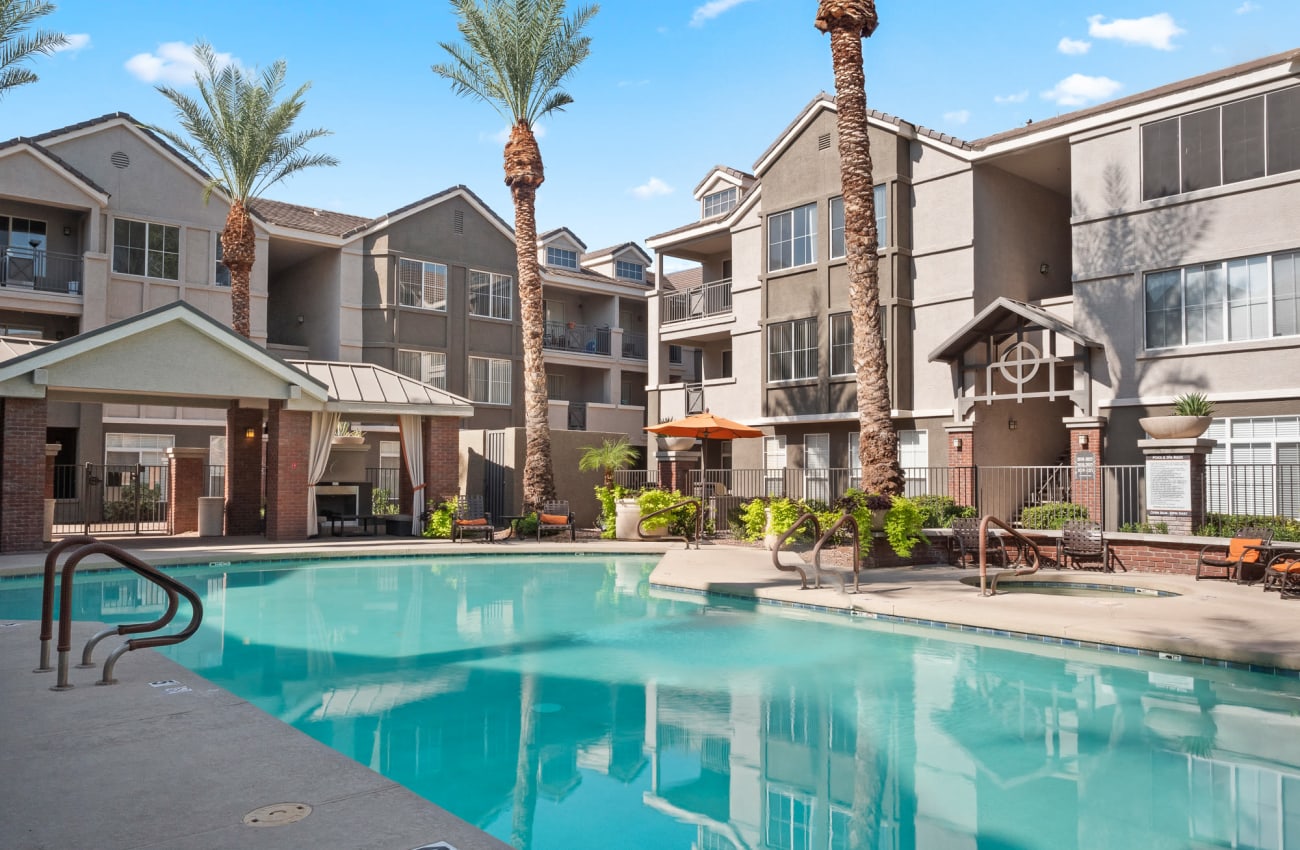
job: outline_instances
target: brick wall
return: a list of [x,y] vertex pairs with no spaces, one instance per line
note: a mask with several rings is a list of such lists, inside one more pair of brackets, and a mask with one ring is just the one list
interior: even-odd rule
[[[244,536],[261,534],[263,442],[261,438],[263,411],[233,406],[227,411],[227,473],[225,479],[226,517],[226,534],[230,536]],[[255,435],[251,440],[244,435],[250,427]]]
[[948,494],[959,505],[975,505],[974,480],[974,437],[973,430],[951,430],[946,433],[948,465],[949,469]]
[[307,539],[311,530],[308,523],[307,510],[308,475],[311,432],[311,414],[307,412],[283,410],[282,402],[272,401],[268,413],[266,538],[270,541]]
[[4,398],[0,400],[0,552],[11,552],[40,550],[43,545],[44,494],[46,490],[46,473],[45,454],[47,419],[46,399]]
[[460,419],[456,417],[439,417],[425,416],[423,420],[423,444],[425,488],[423,501],[453,499],[459,492],[459,433]]
[[193,450],[183,450],[179,453],[174,449],[169,452],[168,490],[169,534],[180,534],[198,531],[198,499],[204,495],[206,467],[205,458],[195,452],[195,456],[189,456]]

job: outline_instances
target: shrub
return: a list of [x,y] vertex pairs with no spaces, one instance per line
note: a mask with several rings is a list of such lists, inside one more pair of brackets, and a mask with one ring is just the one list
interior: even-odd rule
[[428,519],[422,531],[422,536],[429,538],[449,539],[451,535],[452,520],[456,510],[456,502],[452,500],[447,500],[440,503],[431,500],[426,503]]
[[1159,534],[1169,534],[1168,525],[1164,522],[1151,523],[1147,522],[1128,522],[1121,525],[1119,529],[1120,533]]
[[160,504],[163,500],[161,488],[140,483],[121,486],[119,494],[121,498],[105,502],[103,508],[103,517],[105,522],[117,522],[134,521],[137,516],[137,502],[140,518],[153,520],[163,513]]
[[600,517],[598,523],[601,529],[601,539],[614,539],[616,535],[616,502],[627,495],[627,489],[619,485],[606,486],[598,485],[593,489],[601,507]]
[[898,556],[905,558],[910,557],[913,549],[919,543],[930,543],[922,532],[924,515],[914,501],[905,497],[895,497],[885,519],[885,535],[891,547]]
[[1295,542],[1300,541],[1300,520],[1279,516],[1210,513],[1207,517],[1207,523],[1196,530],[1196,535],[1227,537],[1243,526],[1261,527],[1273,529],[1275,541]]
[[693,535],[695,514],[688,505],[645,521],[645,518],[656,511],[668,508],[686,498],[680,492],[655,489],[643,491],[637,498],[643,523],[642,529],[649,531],[667,526],[670,534],[681,536]]
[[393,515],[398,513],[398,505],[391,501],[391,495],[390,491],[384,488],[374,488],[372,491],[372,513],[377,516],[388,515]]
[[924,495],[911,499],[923,515],[923,528],[944,528],[951,527],[953,519],[975,517],[977,513],[975,507],[958,505],[951,496]]
[[1059,530],[1063,528],[1065,522],[1075,520],[1085,520],[1089,519],[1086,507],[1078,504],[1065,502],[1053,502],[1021,509],[1020,523],[1023,528],[1034,529]]
[[746,541],[757,541],[762,539],[765,533],[766,525],[766,513],[767,501],[761,498],[756,498],[742,505],[739,510],[737,520],[733,527],[741,530],[740,537]]

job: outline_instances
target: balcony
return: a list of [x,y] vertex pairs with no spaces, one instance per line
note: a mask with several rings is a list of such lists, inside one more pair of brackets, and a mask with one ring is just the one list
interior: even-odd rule
[[611,333],[609,327],[593,327],[583,324],[556,322],[545,322],[543,344],[545,349],[598,355],[608,357],[611,353]]
[[703,284],[686,290],[667,293],[661,297],[660,321],[663,325],[732,313],[732,280],[726,279]]
[[648,360],[648,336],[644,333],[624,331],[622,338],[622,345],[623,357],[628,359],[643,360]]
[[74,295],[81,294],[81,281],[83,277],[83,264],[81,256],[20,247],[0,247],[0,286],[32,289],[39,292]]

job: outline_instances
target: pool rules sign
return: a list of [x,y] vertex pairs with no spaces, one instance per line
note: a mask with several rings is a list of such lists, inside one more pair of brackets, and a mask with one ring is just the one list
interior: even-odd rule
[[1186,457],[1154,456],[1146,458],[1146,497],[1148,512],[1190,512],[1192,507],[1192,483],[1191,466]]
[[1142,440],[1137,443],[1145,454],[1145,505],[1148,521],[1166,523],[1170,534],[1193,535],[1206,521],[1205,470],[1206,459],[1217,441],[1203,438],[1182,438],[1161,440]]

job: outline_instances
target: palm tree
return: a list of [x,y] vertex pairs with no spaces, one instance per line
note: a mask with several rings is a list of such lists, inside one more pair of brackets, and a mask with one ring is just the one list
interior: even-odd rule
[[630,443],[627,437],[620,437],[615,440],[604,439],[601,445],[582,447],[583,454],[579,457],[579,470],[584,471],[602,471],[604,478],[604,486],[608,488],[614,485],[613,471],[628,468],[636,459],[638,452]]
[[589,54],[590,38],[580,34],[599,9],[594,5],[577,8],[569,19],[564,17],[566,0],[474,0],[451,0],[464,44],[439,43],[453,61],[433,66],[432,71],[450,81],[454,92],[484,101],[513,124],[504,152],[505,183],[510,189],[515,211],[515,230],[524,360],[523,373],[526,449],[523,480],[524,511],[537,510],[555,495],[548,420],[549,410],[543,354],[543,314],[540,272],[537,259],[536,192],[544,180],[543,162],[533,128],[539,119],[574,102],[561,84]]
[[35,73],[19,65],[36,54],[51,55],[57,48],[69,44],[64,34],[38,30],[26,35],[22,34],[35,20],[54,11],[56,6],[43,0],[0,0],[0,99],[10,90],[24,84],[33,83],[38,79]]
[[323,129],[297,130],[291,128],[305,105],[303,98],[311,83],[305,83],[284,100],[275,102],[285,82],[286,64],[282,59],[260,74],[243,72],[234,62],[221,67],[210,45],[199,41],[193,51],[203,70],[194,74],[202,103],[167,85],[157,88],[172,104],[186,136],[156,127],[150,127],[201,165],[211,176],[203,191],[205,204],[216,188],[230,197],[230,209],[221,238],[222,261],[230,270],[233,327],[239,334],[249,337],[249,275],[255,260],[255,236],[248,207],[269,186],[308,167],[338,165],[337,158],[305,152],[306,144],[331,132]]
[[860,432],[859,447],[863,491],[893,495],[903,493],[904,481],[898,461],[898,441],[891,417],[886,352],[880,324],[877,251],[878,247],[861,41],[873,33],[878,21],[874,0],[819,0],[815,26],[830,35],[837,104],[837,123],[850,303],[854,337],[853,346]]

